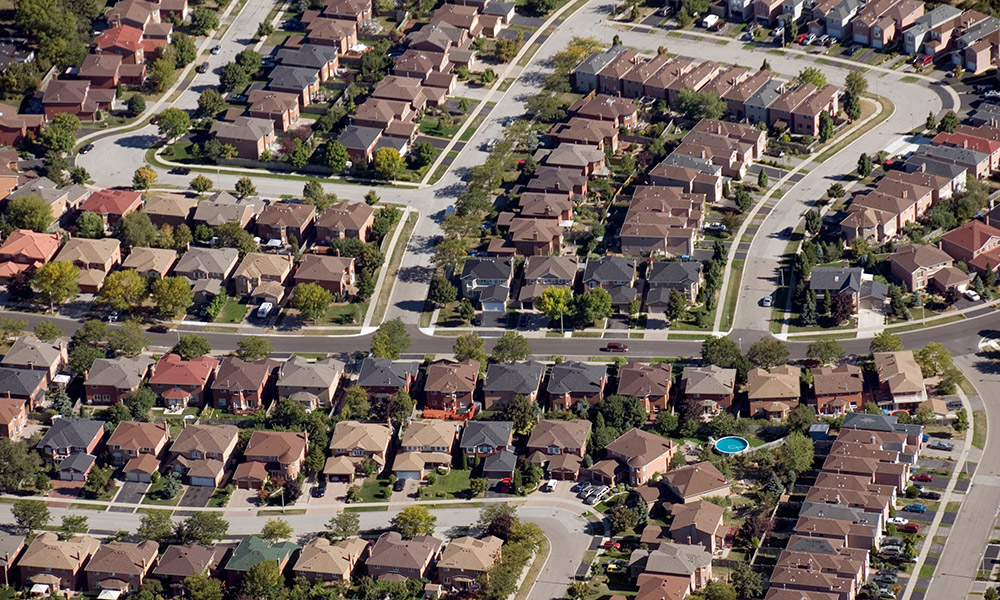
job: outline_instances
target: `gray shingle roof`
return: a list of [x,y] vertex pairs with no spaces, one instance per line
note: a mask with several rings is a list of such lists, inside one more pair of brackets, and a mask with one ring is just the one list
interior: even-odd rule
[[631,281],[635,273],[635,260],[623,258],[625,257],[612,256],[588,261],[586,265],[583,280],[585,284],[594,283],[598,285],[621,281]]
[[688,261],[686,262],[657,262],[652,265],[647,276],[647,281],[650,287],[664,287],[670,289],[684,289],[701,280],[702,266],[701,262]]
[[759,107],[768,107],[780,97],[784,84],[775,80],[770,80],[764,84],[761,88],[746,101],[746,106]]
[[626,49],[623,45],[612,46],[607,52],[597,52],[593,54],[580,63],[574,71],[582,73],[587,73],[595,75],[616,57]]
[[484,445],[495,447],[505,446],[510,443],[513,429],[513,423],[508,421],[470,421],[466,426],[463,432],[460,445],[464,448],[469,448]]
[[382,134],[382,130],[378,128],[353,125],[348,125],[338,137],[338,141],[348,149],[355,149],[366,150],[373,147],[373,146]]
[[965,164],[978,164],[987,160],[989,156],[987,153],[969,148],[965,148],[941,145],[939,146],[921,146],[915,151],[914,156],[919,157],[921,156],[933,159],[938,159],[951,162],[959,162]]
[[88,419],[75,419],[59,418],[54,420],[53,424],[38,444],[38,448],[64,448],[72,446],[80,447],[88,445],[104,428],[105,422]]
[[296,67],[310,67],[316,69],[321,68],[330,62],[336,59],[337,55],[336,47],[313,44],[304,44],[299,49],[284,48],[277,51],[276,58],[277,62],[281,65],[286,65]]
[[47,371],[26,369],[7,367],[0,367],[0,389],[15,397],[27,397],[33,394],[38,387],[47,377]]
[[605,365],[592,365],[580,362],[565,362],[553,366],[547,388],[548,392],[554,394],[580,393],[593,394],[601,391],[601,383],[606,377],[607,370]]
[[513,269],[513,263],[511,259],[507,258],[485,258],[483,259],[470,259],[465,261],[461,276],[461,280],[472,279],[497,280],[505,280],[510,277]]
[[482,466],[482,470],[487,473],[492,472],[511,472],[516,468],[517,456],[514,452],[507,450],[502,450],[486,457],[483,461]]
[[68,469],[75,470],[85,473],[89,470],[96,460],[96,457],[90,454],[84,453],[74,453],[59,463],[58,470]]
[[136,358],[120,357],[112,359],[97,359],[87,374],[86,385],[112,386],[121,389],[134,389],[140,385],[143,377],[148,371],[150,366],[153,362],[151,358],[141,356]]
[[527,395],[537,392],[545,368],[542,364],[535,362],[525,362],[508,364],[494,363],[489,365],[484,384],[484,391],[491,392],[512,392],[516,394]]
[[302,90],[318,81],[318,73],[316,68],[297,67],[284,65],[277,65],[270,73],[268,77],[268,87],[272,89],[279,89]]
[[418,363],[414,361],[398,362],[383,358],[367,357],[362,362],[358,379],[358,385],[369,387],[399,387],[405,385],[406,373],[416,374],[418,370]]
[[493,285],[483,288],[479,297],[480,302],[506,302],[509,298],[510,287],[504,285]]
[[960,165],[943,162],[936,160],[929,156],[915,154],[907,159],[903,169],[907,172],[914,172],[918,171],[944,177],[953,180],[966,174],[967,169]]
[[863,272],[862,268],[817,267],[812,269],[810,277],[810,289],[818,291],[844,292],[851,294],[860,293],[863,283],[862,278]]

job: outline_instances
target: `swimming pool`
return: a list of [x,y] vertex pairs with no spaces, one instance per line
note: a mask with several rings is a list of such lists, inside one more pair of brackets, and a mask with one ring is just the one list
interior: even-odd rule
[[741,453],[749,448],[749,442],[744,438],[736,436],[728,436],[715,441],[715,448],[720,454],[729,455],[736,455]]

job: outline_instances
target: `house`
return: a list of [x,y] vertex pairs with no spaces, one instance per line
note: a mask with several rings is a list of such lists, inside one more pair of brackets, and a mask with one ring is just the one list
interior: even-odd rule
[[513,445],[513,423],[509,421],[470,421],[465,427],[462,434],[460,444],[467,460],[474,457],[483,458],[502,451],[510,450]]
[[352,203],[341,202],[333,205],[326,209],[319,217],[316,223],[316,229],[317,243],[329,243],[332,239],[355,238],[364,242],[369,241],[371,227],[374,221],[374,209],[365,203],[358,202]]
[[453,49],[462,46],[468,38],[468,31],[443,21],[433,21],[418,30],[412,32],[407,35],[408,42],[407,47],[412,49],[446,53]]
[[204,356],[189,360],[184,360],[178,354],[169,353],[160,358],[155,367],[149,381],[150,387],[162,400],[165,407],[172,409],[194,406],[204,406],[208,400],[206,392],[215,376],[219,363],[215,358]]
[[647,287],[645,299],[645,304],[648,311],[652,313],[664,313],[668,307],[672,292],[676,291],[680,292],[688,304],[696,301],[703,282],[702,263],[695,261],[685,261],[683,262],[657,262],[652,264],[647,275]]
[[[463,296],[474,300],[480,299],[483,291],[494,286],[500,286],[509,290],[513,275],[513,260],[509,258],[486,258],[482,259],[468,259],[464,261],[462,272],[459,278],[461,282]],[[492,306],[488,308],[484,303],[483,310],[504,310],[504,308]]]
[[116,239],[110,238],[101,239],[69,238],[53,260],[72,263],[80,269],[78,284],[80,291],[84,293],[96,294],[101,288],[107,273],[121,262],[120,242]]
[[127,25],[141,29],[150,24],[161,22],[160,10],[157,4],[143,0],[120,0],[104,15],[108,22],[114,26]]
[[876,48],[883,48],[891,42],[897,34],[914,23],[920,17],[925,13],[923,3],[915,0],[881,0],[875,2],[871,2],[864,6],[850,24],[854,42]]
[[285,291],[284,282],[290,276],[293,266],[293,257],[288,254],[276,254],[253,252],[245,256],[233,274],[233,281],[236,295],[240,297],[249,296],[255,300],[272,302],[276,304],[284,298]]
[[143,32],[141,28],[124,25],[109,27],[94,39],[95,53],[99,55],[117,55],[122,58],[123,64],[132,65],[143,65],[145,61],[145,45],[143,41]]
[[160,424],[131,421],[123,421],[117,426],[107,442],[107,446],[113,464],[120,466],[142,455],[150,455],[157,459],[161,454],[169,441],[169,425],[165,423]]
[[170,460],[173,470],[184,476],[188,485],[202,487],[220,487],[224,479],[225,471],[234,457],[239,439],[239,431],[236,426],[226,425],[188,424],[183,428],[170,448]]
[[[36,139],[45,123],[45,116],[41,114],[20,114],[12,107],[5,107],[0,113],[0,143],[5,145],[21,147],[28,138],[29,134]],[[10,173],[4,173],[5,187],[9,188],[11,183]]]
[[373,357],[366,357],[361,364],[357,381],[357,385],[365,390],[369,396],[378,399],[387,399],[401,392],[409,393],[415,384],[419,371],[419,366],[417,362],[407,361],[393,361],[388,359]]
[[644,85],[646,81],[666,67],[673,59],[667,54],[657,54],[651,58],[639,62],[624,74],[621,78],[621,95],[627,98],[641,98],[644,94]]
[[269,359],[265,359],[249,362],[233,356],[228,356],[221,360],[211,387],[215,408],[237,414],[251,414],[265,408],[265,403],[270,393],[278,363]]
[[79,78],[90,82],[95,89],[115,89],[119,85],[129,85],[140,86],[144,83],[146,76],[146,64],[139,64],[125,63],[122,55],[111,53],[100,53],[96,54],[88,54],[79,68],[78,74]]
[[50,381],[45,371],[6,367],[0,367],[0,389],[3,396],[10,399],[22,400],[27,403],[27,410],[34,410],[44,399]]
[[293,555],[301,548],[290,542],[269,542],[255,535],[251,535],[242,539],[233,551],[225,565],[226,577],[229,585],[238,587],[246,573],[253,567],[263,562],[275,562],[279,573],[283,573],[290,562]]
[[576,66],[571,75],[573,87],[575,91],[586,94],[598,88],[598,73],[619,55],[625,52],[626,48],[622,45],[613,45],[609,50],[602,52],[596,52]]
[[105,430],[103,421],[85,419],[55,418],[51,426],[39,442],[37,448],[47,463],[58,462],[74,454],[89,454],[94,455],[104,436]]
[[810,369],[813,378],[814,404],[817,415],[832,415],[836,416],[859,409],[863,404],[863,380],[860,368],[855,365],[845,364],[837,367],[825,366]]
[[305,107],[312,103],[321,88],[320,70],[314,68],[298,67],[282,64],[274,67],[269,73],[267,88],[271,90],[295,94],[301,107]]
[[492,411],[497,410],[502,410],[507,406],[518,396],[523,396],[535,404],[538,399],[538,393],[542,378],[545,373],[545,367],[540,363],[531,361],[518,363],[489,363],[483,387],[483,409]]
[[48,382],[52,382],[66,363],[68,359],[68,349],[65,341],[43,342],[34,335],[29,333],[18,337],[13,343],[0,361],[0,366],[12,368],[40,371],[44,374]]
[[702,408],[702,416],[710,417],[723,410],[728,411],[732,409],[735,386],[736,370],[723,368],[713,365],[702,367],[696,367],[688,366],[683,369],[681,381],[681,393],[686,403],[698,403]]
[[142,205],[142,197],[140,193],[126,190],[110,189],[104,189],[93,192],[80,206],[79,210],[93,212],[100,216],[104,222],[106,228],[112,228],[125,216],[139,209]]
[[206,574],[215,577],[225,552],[222,548],[215,546],[205,546],[191,543],[186,545],[173,544],[168,546],[153,571],[153,576],[165,581],[174,591],[180,588],[187,577]]
[[164,225],[169,225],[174,228],[183,223],[187,224],[190,220],[199,201],[197,197],[189,197],[184,194],[162,192],[149,194],[142,209],[149,217],[153,224],[160,228]]
[[940,247],[955,260],[963,262],[981,272],[988,270],[996,270],[1000,263],[1000,230],[977,220],[972,220],[964,225],[946,233],[940,238]]
[[631,361],[619,367],[617,395],[637,397],[642,403],[651,420],[655,420],[658,412],[669,409],[668,403],[670,394],[672,369],[670,364],[663,362],[652,365],[648,365]]
[[745,117],[750,123],[758,124],[762,123],[767,124],[772,122],[771,113],[771,109],[784,94],[786,90],[785,83],[774,79],[770,79],[764,82],[758,90],[747,98],[743,105]]
[[356,111],[352,118],[352,123],[357,126],[367,128],[386,129],[395,122],[410,122],[414,115],[411,105],[407,102],[390,100],[379,98],[369,98],[358,106]]
[[571,361],[553,365],[546,389],[551,410],[573,410],[577,403],[585,401],[595,405],[603,398],[605,386],[607,382],[607,371],[605,365],[592,365],[580,362]]
[[712,579],[711,561],[713,556],[706,550],[693,545],[681,545],[664,541],[656,550],[651,551],[638,549],[632,552],[628,561],[629,571],[633,577],[672,576],[686,579],[683,583],[684,591],[693,591],[705,587]]
[[579,171],[573,169],[544,165],[537,168],[524,190],[534,193],[555,193],[560,194],[567,193],[571,196],[576,195],[586,195],[588,187],[588,177]]
[[331,292],[338,298],[343,298],[355,284],[355,258],[314,254],[310,253],[303,256],[294,275],[294,284],[314,283]]
[[407,425],[401,437],[400,446],[393,464],[393,473],[400,479],[421,479],[429,472],[439,468],[451,468],[453,461],[452,452],[458,437],[458,427],[454,423],[438,420],[412,420]]
[[424,385],[425,405],[424,418],[435,418],[469,420],[474,416],[476,409],[474,401],[478,382],[480,362],[469,359],[459,362],[442,359],[432,362],[427,367]]
[[77,592],[85,592],[87,583],[84,569],[100,546],[100,542],[95,538],[83,535],[74,536],[66,540],[61,540],[55,532],[44,532],[37,536],[28,547],[18,561],[20,580],[27,586],[42,586],[44,593]]
[[364,20],[373,18],[372,7],[372,2],[369,0],[325,0],[322,12],[324,16],[347,20],[354,19],[360,24]]
[[870,276],[866,276],[861,268],[829,267],[817,267],[812,270],[809,283],[810,289],[819,294],[845,294],[849,296],[855,309],[859,307],[881,310],[885,304],[887,296],[887,285],[880,282],[874,282]]
[[325,358],[312,361],[297,354],[280,366],[277,382],[278,398],[292,398],[305,403],[308,410],[332,407],[334,398],[346,365],[338,359]]
[[[728,114],[738,119],[747,117],[746,105],[747,101],[761,90],[765,84],[771,81],[775,75],[769,70],[760,70],[722,94],[720,99],[725,100]],[[741,3],[748,0],[735,0]],[[763,120],[766,121],[766,114]]]
[[140,387],[143,381],[148,375],[153,362],[150,357],[140,356],[135,358],[119,357],[112,359],[101,358],[96,360],[84,376],[84,387],[87,403],[94,405],[110,405],[123,402],[126,396]]
[[185,277],[196,287],[199,282],[216,283],[216,294],[220,291],[224,282],[229,279],[239,260],[239,251],[234,248],[204,248],[194,247],[185,252],[177,262],[174,268],[174,275]]
[[406,102],[410,104],[414,111],[421,111],[428,103],[427,93],[433,93],[430,88],[423,86],[420,79],[391,75],[384,78],[376,84],[370,97]]
[[580,474],[581,462],[585,453],[592,426],[590,421],[579,419],[565,421],[559,420],[540,420],[533,429],[527,444],[528,461],[544,466],[547,462],[547,470],[550,477],[562,480],[576,480]]
[[558,144],[569,143],[594,146],[602,152],[607,144],[612,150],[617,150],[619,143],[619,130],[612,122],[596,120],[575,116],[566,121],[555,124],[548,132],[548,136]]
[[480,539],[467,536],[455,538],[445,547],[437,564],[438,578],[441,584],[452,589],[472,589],[479,585],[479,581],[500,559],[503,540],[493,535]]
[[839,112],[839,89],[832,85],[826,85],[810,95],[802,102],[791,109],[791,128],[794,133],[801,135],[807,135],[815,137],[820,135],[821,114],[826,113],[832,116]]
[[713,554],[723,547],[727,530],[723,521],[725,508],[704,500],[697,500],[690,503],[675,505],[671,509],[673,516],[669,529],[669,536],[675,543],[690,545],[701,545],[709,552]]
[[768,370],[757,368],[751,370],[747,377],[749,408],[749,414],[756,418],[765,418],[773,420],[780,420],[786,418],[792,409],[798,406],[801,395],[800,388],[801,368],[789,365],[780,365]]
[[649,172],[649,182],[652,186],[673,187],[680,188],[685,193],[704,194],[706,201],[714,203],[720,201],[722,197],[722,175],[713,175],[699,171],[693,168],[676,166],[661,162]]
[[974,149],[970,147],[960,147],[944,145],[920,146],[907,161],[926,159],[963,168],[967,175],[979,179],[985,179],[990,174],[990,153]]
[[575,116],[593,120],[610,122],[616,127],[623,127],[627,129],[634,129],[638,124],[638,110],[633,100],[619,96],[612,96],[605,93],[601,93],[591,98],[582,98],[571,105],[568,110],[569,114]]
[[756,21],[761,24],[766,25],[770,25],[774,23],[782,11],[783,0],[753,0],[752,4],[753,14]]
[[686,504],[695,503],[707,497],[718,496],[728,496],[730,492],[730,485],[726,477],[710,462],[705,461],[667,471],[663,475],[663,485],[671,492],[677,504]]
[[177,253],[174,249],[157,248],[135,247],[122,264],[122,269],[135,270],[146,279],[153,281],[167,276],[177,259]]
[[[278,91],[269,89],[254,89],[248,95],[248,107],[247,112],[250,118],[272,120],[277,131],[288,131],[298,119],[300,114],[299,105],[299,97],[296,93]],[[317,46],[308,45],[303,47],[316,48]],[[288,51],[283,48],[279,53]]]
[[[388,461],[388,450],[394,433],[386,424],[360,422],[349,420],[337,423],[329,444],[332,456],[327,461],[324,473],[331,481],[339,480],[352,482],[356,473],[367,474],[366,466],[374,464],[373,475],[380,473]],[[332,469],[342,464],[348,468]]]
[[919,244],[909,244],[899,248],[889,258],[890,269],[893,276],[900,281],[909,291],[914,292],[930,288],[943,293],[953,288],[964,291],[971,281],[971,276],[954,266],[954,261],[950,255],[936,246]]
[[244,116],[239,116],[233,122],[217,121],[213,122],[210,131],[210,135],[224,145],[229,145],[236,149],[237,156],[244,159],[259,160],[262,154],[270,149],[276,140],[275,133],[275,122],[269,118],[259,118]]
[[888,407],[892,411],[913,409],[928,398],[924,385],[922,371],[911,350],[898,352],[878,352],[874,354],[875,366],[878,375],[879,387],[877,394],[877,401],[880,406]]
[[[324,82],[334,75],[339,65],[339,59],[337,50],[329,46],[305,43],[296,48],[288,47],[278,49],[275,55],[276,63],[282,65],[293,67],[308,68],[317,70],[321,81]],[[296,111],[298,107],[297,96],[296,98]]]
[[[534,156],[540,163],[546,166],[575,170],[582,175],[589,176],[608,173],[605,166],[606,158],[603,152],[594,146],[567,143],[561,144],[552,150],[541,149],[536,152]],[[563,211],[549,213],[545,218],[554,218]],[[531,216],[524,214],[525,199],[521,196],[522,216]],[[532,193],[536,196],[546,194]],[[571,216],[563,221],[572,220]]]
[[[583,285],[586,290],[592,290],[598,287],[606,289],[612,295],[613,305],[618,311],[627,311],[629,302],[636,298],[637,292],[635,288],[636,278],[636,265],[635,260],[614,256],[606,256],[598,259],[590,259],[586,264],[582,280]],[[616,298],[621,300],[616,303]]]
[[428,535],[419,536],[405,541],[398,532],[390,531],[381,535],[375,543],[366,562],[366,568],[368,575],[377,579],[419,579],[425,576],[433,563],[439,557],[443,541]]
[[433,73],[442,73],[448,70],[449,59],[447,52],[437,52],[414,49],[407,49],[404,53],[396,58],[392,72],[395,76],[410,77],[424,80]]
[[226,192],[216,192],[197,205],[193,219],[195,225],[203,224],[213,228],[232,222],[239,223],[242,229],[246,229],[252,224],[257,214],[263,209],[264,203],[258,198],[246,198],[240,199]]
[[0,398],[0,437],[6,438],[14,440],[19,439],[24,432],[28,422],[27,415],[27,400],[18,398]]
[[5,532],[0,532],[0,570],[3,573],[4,581],[13,582],[16,578],[16,573],[13,569],[15,563],[25,548],[25,536],[20,536]]
[[936,7],[917,18],[911,26],[903,31],[903,52],[911,55],[920,52],[933,55],[933,52],[928,52],[924,47],[925,40],[930,41],[935,37],[935,30],[937,33],[936,37],[940,38],[941,32],[947,30],[946,36],[950,38],[950,32],[953,25],[963,13],[962,9],[945,4]]
[[499,244],[491,243],[488,250],[491,254],[523,256],[547,256],[556,254],[562,249],[562,227],[555,221],[551,219],[532,219],[517,217],[510,222],[507,240],[493,240]]
[[655,473],[666,473],[677,447],[673,441],[633,427],[605,447],[606,459],[596,463],[588,470],[594,478],[609,485],[624,481],[633,486],[639,486],[652,479]]
[[38,233],[24,229],[17,229],[10,233],[0,246],[0,283],[9,283],[17,274],[24,273],[30,276],[37,267],[50,261],[58,251],[61,245],[61,238],[58,234]]
[[115,98],[115,89],[92,87],[90,81],[84,80],[51,80],[47,87],[42,98],[42,104],[46,120],[52,120],[56,114],[67,113],[76,115],[81,121],[97,121],[104,112],[110,110]]
[[750,76],[751,70],[745,67],[735,65],[719,73],[715,78],[700,89],[698,93],[705,94],[713,94],[718,97],[721,98],[729,91],[740,84]]
[[953,148],[968,149],[987,154],[987,173],[1000,167],[1000,141],[982,137],[972,134],[955,131],[951,133],[947,132],[941,132],[930,141],[935,146],[943,146]]
[[59,187],[50,179],[43,177],[38,177],[30,180],[18,186],[6,199],[11,199],[24,196],[36,196],[41,198],[49,204],[52,214],[53,224],[60,219],[66,211],[75,210],[79,205],[91,192],[82,186],[74,185]]
[[352,163],[360,165],[367,165],[373,160],[375,151],[382,140],[383,128],[351,124],[344,129],[337,139],[345,148]]
[[295,479],[301,470],[307,447],[307,432],[287,432],[255,431],[250,439],[244,454],[246,461],[263,463],[268,473],[272,478],[289,479]]
[[312,583],[321,582],[349,582],[357,567],[368,555],[368,544],[365,540],[358,538],[351,538],[343,540],[335,544],[321,536],[312,540],[303,546],[295,563],[292,568],[293,577],[301,577]]
[[145,541],[140,543],[112,542],[100,545],[89,561],[85,568],[89,591],[99,593],[106,590],[127,593],[138,592],[144,580],[150,573],[158,558],[158,543],[154,541]]
[[[304,42],[308,44],[326,46],[335,48],[341,54],[345,54],[358,43],[357,36],[358,29],[356,21],[344,19],[310,17],[308,14],[303,14],[302,21],[306,26],[307,35]],[[307,13],[314,13],[317,11],[307,11]]]

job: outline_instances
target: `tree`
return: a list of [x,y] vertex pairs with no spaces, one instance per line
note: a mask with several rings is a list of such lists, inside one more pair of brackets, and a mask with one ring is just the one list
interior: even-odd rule
[[671,436],[676,430],[679,424],[679,419],[675,413],[665,410],[661,410],[657,415],[653,427],[656,432],[665,437]]
[[687,300],[683,294],[677,290],[671,290],[668,300],[668,303],[664,313],[669,321],[675,321],[683,317],[687,307]]
[[172,38],[171,45],[174,49],[175,63],[176,68],[182,68],[194,61],[197,57],[198,49],[193,39],[189,36],[182,33],[173,33]]
[[612,535],[616,535],[634,528],[637,524],[638,520],[638,514],[635,510],[620,503],[609,510],[607,514],[611,528]]
[[472,497],[481,497],[489,487],[489,481],[485,478],[474,478],[470,480],[470,493]]
[[268,518],[259,535],[262,538],[273,543],[282,540],[287,540],[292,536],[293,530],[291,526],[286,520],[275,518]]
[[759,340],[750,346],[747,353],[747,359],[756,366],[767,369],[784,364],[788,361],[789,354],[787,346],[782,342],[772,337],[767,337]]
[[266,38],[267,37],[274,33],[274,26],[270,22],[266,21],[261,21],[258,26],[255,37],[258,39]]
[[333,301],[333,294],[326,289],[315,283],[298,283],[293,290],[293,304],[299,310],[302,317],[307,320],[313,321],[317,321],[325,315],[329,306]]
[[834,321],[838,324],[844,323],[850,319],[854,312],[853,300],[848,294],[841,292],[833,296],[831,315]]
[[274,349],[272,344],[267,338],[260,336],[247,336],[242,338],[238,341],[237,348],[234,354],[240,359],[248,362],[252,362],[266,358]]
[[190,576],[183,580],[184,596],[190,600],[223,600],[222,581],[207,573],[202,573]]
[[1000,591],[995,587],[990,587],[985,590],[984,595],[984,600],[1000,600]]
[[736,600],[737,593],[732,584],[719,580],[713,580],[703,589],[701,594],[704,600]]
[[780,451],[781,459],[781,463],[786,471],[793,471],[797,474],[802,473],[812,468],[814,457],[814,452],[813,443],[811,439],[799,431],[794,431],[786,437],[785,442]]
[[537,418],[539,411],[538,405],[528,397],[518,394],[513,399],[505,408],[503,412],[504,419],[512,422],[515,433],[522,435],[530,433],[537,422]]
[[819,232],[822,226],[822,217],[820,213],[817,209],[812,209],[805,214],[805,227],[807,232],[814,235]]
[[188,543],[192,541],[204,545],[212,545],[225,537],[230,524],[217,513],[197,512],[183,521],[184,538],[178,541],[182,543]]
[[77,515],[67,514],[62,516],[59,537],[62,539],[68,539],[78,534],[83,534],[89,532],[88,518],[84,515]]
[[46,232],[54,220],[51,208],[48,202],[36,195],[25,195],[8,200],[5,214],[6,222],[16,229],[28,229],[38,233]]
[[428,142],[419,142],[412,147],[409,154],[410,161],[416,169],[431,164],[436,155],[436,149]]
[[239,223],[235,222],[227,222],[215,228],[215,234],[218,246],[228,248],[236,248],[239,252],[241,258],[252,252],[256,252],[259,248],[257,243],[251,234],[241,227]]
[[151,295],[154,303],[161,314],[171,316],[183,313],[193,304],[193,294],[190,283],[183,277],[167,277],[154,281],[151,286]]
[[438,271],[435,271],[432,275],[429,287],[428,299],[440,306],[453,302],[457,299],[457,287],[451,283],[446,276]]
[[929,130],[933,130],[937,128],[937,122],[933,111],[930,111],[927,116],[925,123],[925,129]]
[[536,308],[551,320],[559,320],[560,324],[560,330],[564,329],[564,316],[570,312],[573,299],[572,291],[568,287],[560,286],[550,286],[543,291],[542,295],[537,298],[535,304]]
[[184,360],[192,360],[208,354],[212,351],[209,341],[205,338],[199,335],[182,335],[170,351],[178,355]]
[[765,168],[761,165],[757,178],[757,186],[762,190],[767,188],[769,181],[767,173]]
[[612,300],[609,292],[603,288],[597,287],[578,296],[574,301],[573,311],[576,318],[580,323],[589,326],[608,318],[613,314]]
[[941,119],[938,125],[938,131],[952,133],[958,125],[959,120],[956,114],[952,111],[948,111]]
[[753,199],[749,191],[742,187],[736,190],[734,197],[738,209],[742,212],[746,212],[753,206]]
[[138,167],[134,173],[132,181],[132,186],[134,190],[147,190],[157,178],[156,172],[148,166]]
[[169,511],[161,510],[153,510],[142,515],[136,534],[142,541],[154,541],[161,544],[165,544],[172,538],[174,531],[174,525]]
[[826,365],[831,364],[836,360],[842,358],[845,354],[844,349],[835,340],[818,340],[809,344],[807,351],[807,357],[818,360],[822,364]]
[[276,561],[263,561],[251,567],[244,575],[240,589],[241,596],[255,600],[269,600],[283,597],[285,582],[284,578],[278,568]]
[[197,114],[201,116],[211,118],[223,110],[226,103],[224,98],[220,92],[213,88],[208,88],[201,92],[197,103],[198,107]]
[[138,271],[132,270],[120,270],[108,274],[98,295],[98,301],[118,310],[131,310],[141,305],[142,301],[148,295],[146,279]]
[[182,136],[187,133],[190,127],[190,117],[187,112],[177,108],[167,108],[158,115],[158,131],[161,136],[166,137],[168,142],[172,141]]
[[93,183],[93,181],[88,171],[82,167],[77,166],[70,169],[70,178],[73,184],[84,186]]
[[864,178],[870,176],[873,170],[873,165],[872,158],[868,154],[862,153],[859,158],[857,167],[857,171],[860,176]]
[[176,78],[176,59],[165,55],[154,60],[147,73],[147,83],[152,90],[158,92],[164,91],[172,85]]
[[340,171],[344,169],[349,160],[349,156],[345,146],[337,140],[330,140],[325,144],[323,154],[324,164],[335,171]]
[[104,223],[101,217],[92,211],[82,211],[77,220],[77,236],[90,239],[95,239],[103,237],[105,228]]
[[424,505],[411,505],[404,508],[390,520],[391,527],[396,531],[405,539],[411,539],[418,536],[432,534],[437,520],[436,516],[432,515]]
[[956,412],[956,419],[952,425],[955,431],[960,433],[968,430],[970,424],[968,418],[967,414],[964,408],[963,408]]
[[713,93],[700,93],[688,87],[680,90],[674,103],[676,109],[692,120],[709,119],[720,119],[726,112],[726,103]]
[[819,126],[819,131],[820,139],[825,142],[834,136],[834,120],[827,110],[820,113]]
[[501,363],[511,363],[523,361],[530,357],[532,353],[528,340],[518,333],[511,331],[507,331],[497,341],[493,349],[491,356],[493,361]]
[[487,359],[483,340],[477,333],[470,333],[457,337],[453,349],[456,361],[475,360],[484,366]]
[[8,438],[0,438],[0,492],[9,493],[23,489],[25,483],[33,480],[36,473],[40,469],[41,463],[38,454],[30,450],[25,442],[12,440]]
[[346,389],[345,395],[345,399],[341,414],[345,418],[363,419],[367,418],[371,411],[371,406],[367,391],[358,385],[354,385]]
[[845,91],[859,97],[867,91],[867,81],[862,70],[858,69],[850,71],[845,80]]
[[159,232],[145,211],[135,211],[125,216],[117,223],[115,234],[125,247],[151,247],[158,237]]
[[117,328],[111,330],[108,335],[108,347],[114,352],[116,356],[123,356],[133,358],[140,355],[149,344],[149,338],[145,335],[143,327],[139,321],[134,320],[130,320],[123,323]]
[[244,71],[251,75],[260,70],[262,63],[262,56],[257,52],[249,48],[238,53],[235,58],[235,62],[244,69]]
[[862,112],[859,97],[845,92],[842,106],[845,114],[851,121],[857,120],[861,116]]
[[25,533],[31,534],[36,530],[45,527],[49,522],[51,518],[50,512],[47,506],[43,501],[37,500],[22,499],[14,502],[10,509],[18,528]]
[[371,345],[371,351],[375,357],[397,360],[410,348],[411,342],[410,336],[401,319],[397,318],[383,323],[372,336]]
[[870,350],[872,353],[881,352],[895,352],[903,350],[902,340],[899,336],[884,330],[874,335],[870,344]]
[[134,94],[127,102],[127,112],[128,116],[133,118],[138,116],[144,112],[146,108],[146,103],[144,98],[139,94]]
[[251,80],[250,75],[238,64],[234,62],[230,62],[223,66],[220,76],[220,86],[223,91],[232,92],[243,90],[250,84]]
[[826,76],[818,69],[814,67],[806,67],[797,75],[797,82],[801,84],[809,83],[813,84],[816,88],[823,88],[827,83]]
[[77,297],[80,292],[78,284],[80,270],[73,263],[62,261],[54,261],[38,267],[31,279],[31,287],[38,295],[39,300],[49,305],[50,313],[55,305],[64,303]]
[[148,386],[141,386],[127,393],[124,398],[124,405],[128,408],[132,420],[140,422],[148,422],[151,409],[156,405],[156,395]]
[[373,156],[373,164],[376,175],[380,178],[386,180],[393,180],[404,167],[404,160],[398,151],[394,148],[386,146],[378,149]]
[[924,377],[928,378],[940,375],[944,375],[953,365],[950,351],[942,344],[938,342],[929,342],[922,348],[914,352],[914,357],[921,370]]
[[48,321],[41,321],[33,328],[33,332],[41,341],[48,342],[52,341],[64,335],[63,330]]
[[199,36],[205,35],[210,31],[219,28],[219,20],[216,11],[202,7],[195,9],[191,17],[191,28],[194,33]]
[[240,177],[235,184],[235,194],[240,200],[257,194],[257,190],[249,177]]
[[340,511],[330,518],[326,525],[326,529],[329,536],[336,540],[343,540],[357,535],[360,530],[360,516],[357,512]]

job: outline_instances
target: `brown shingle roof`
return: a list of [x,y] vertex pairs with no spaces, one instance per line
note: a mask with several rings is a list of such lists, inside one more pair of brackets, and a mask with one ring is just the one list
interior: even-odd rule
[[664,477],[668,484],[684,498],[727,489],[729,485],[728,481],[714,465],[706,461],[668,471]]
[[122,421],[117,427],[107,442],[108,446],[115,446],[129,450],[137,451],[141,448],[155,448],[165,440],[169,440],[169,426],[165,423],[160,424],[131,421]]

